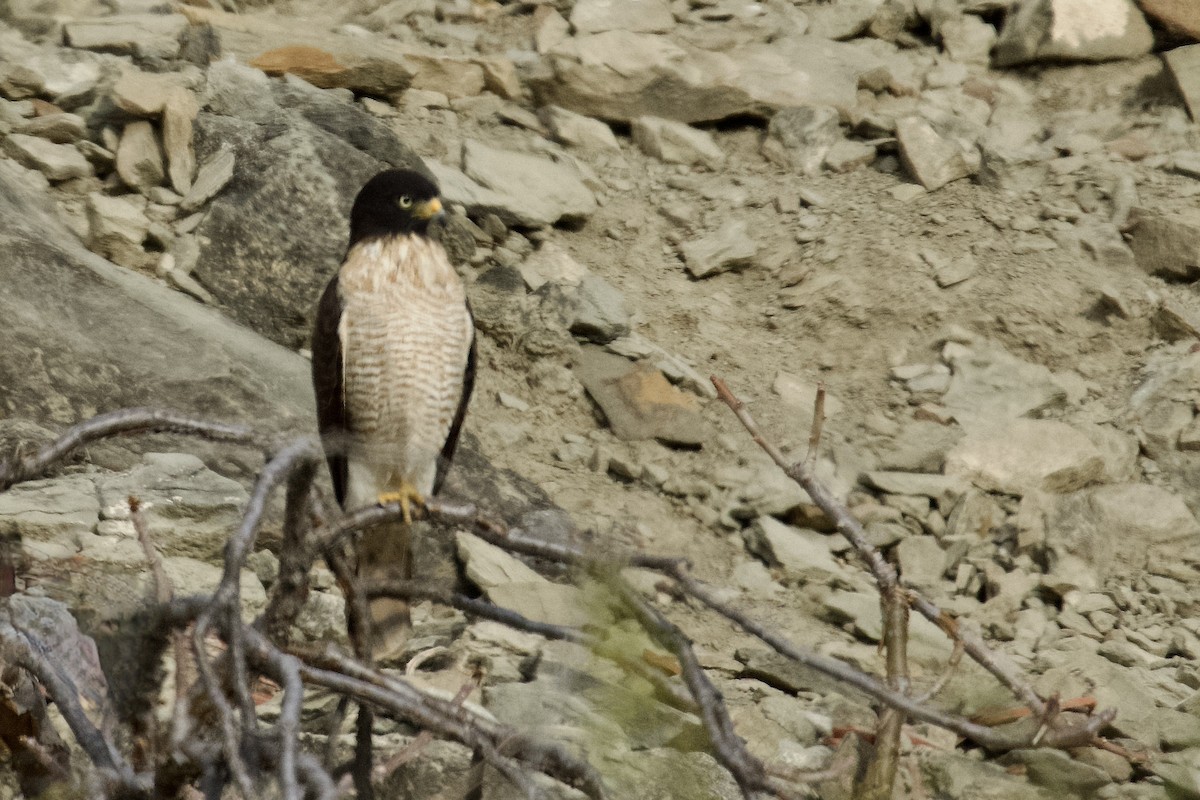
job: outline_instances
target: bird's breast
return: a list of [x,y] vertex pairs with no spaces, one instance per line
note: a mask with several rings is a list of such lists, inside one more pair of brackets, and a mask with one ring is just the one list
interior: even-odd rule
[[350,432],[372,447],[387,449],[386,460],[408,466],[435,460],[445,442],[460,399],[473,330],[463,286],[440,245],[422,237],[398,237],[392,240],[366,242],[351,251],[338,276],[343,310],[339,330],[343,353],[345,399]]

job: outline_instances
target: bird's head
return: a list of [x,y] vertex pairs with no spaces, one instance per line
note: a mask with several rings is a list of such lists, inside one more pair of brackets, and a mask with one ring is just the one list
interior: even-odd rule
[[444,215],[438,189],[435,183],[420,173],[409,170],[387,170],[376,175],[365,184],[356,197],[350,215],[350,246],[369,238],[396,235],[425,234],[431,219]]

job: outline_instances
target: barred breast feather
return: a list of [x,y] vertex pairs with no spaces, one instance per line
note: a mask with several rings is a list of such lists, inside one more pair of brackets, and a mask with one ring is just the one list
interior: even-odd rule
[[342,310],[337,330],[342,352],[342,380],[348,437],[346,455],[348,465],[347,508],[372,504],[381,492],[393,490],[402,479],[426,496],[433,493],[439,459],[463,397],[464,377],[474,334],[463,285],[439,243],[423,236],[396,236],[363,241],[352,248],[340,270],[337,289]]

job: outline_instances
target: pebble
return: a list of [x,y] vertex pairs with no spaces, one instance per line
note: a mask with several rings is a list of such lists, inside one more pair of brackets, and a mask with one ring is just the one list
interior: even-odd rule
[[190,189],[196,170],[196,159],[193,144],[193,123],[199,112],[199,104],[191,92],[183,88],[177,88],[169,93],[163,107],[161,123],[162,133],[162,144],[167,164],[167,172],[172,188],[181,195],[186,195]]
[[1200,215],[1194,213],[1174,214],[1157,213],[1151,210],[1137,209],[1130,214],[1126,227],[1129,235],[1129,245],[1134,255],[1137,266],[1147,273],[1178,281],[1191,281],[1200,275]]
[[0,95],[9,100],[23,100],[35,97],[41,93],[45,86],[45,79],[40,73],[26,66],[18,64],[2,64],[0,68]]
[[927,120],[916,117],[909,117],[896,121],[896,135],[902,161],[907,171],[926,191],[933,191],[951,182],[974,174],[979,167],[966,154],[960,144],[942,137]]
[[86,121],[77,115],[69,113],[58,113],[32,118],[17,124],[12,130],[16,133],[40,137],[58,144],[70,144],[85,138],[87,134]]
[[1008,15],[995,46],[992,62],[999,68],[1045,60],[1100,61],[1136,57],[1150,52],[1154,42],[1154,37],[1142,14],[1131,0],[1098,0],[1088,5],[1080,5],[1070,0],[1030,0],[1021,4],[1016,13]]
[[750,236],[746,221],[732,218],[714,232],[700,238],[684,241],[680,247],[688,273],[694,278],[701,279],[732,270],[746,268],[752,265],[758,252],[758,245]]
[[223,148],[201,165],[191,186],[185,194],[179,205],[181,212],[188,213],[194,211],[202,206],[219,193],[233,178],[236,160],[233,150]]
[[770,516],[761,516],[742,532],[748,550],[766,561],[768,565],[782,567],[788,575],[815,578],[824,581],[845,579],[848,571],[833,556],[830,545],[830,537],[813,531],[789,526]]
[[762,154],[776,164],[802,174],[812,175],[819,172],[833,146],[843,140],[838,110],[828,106],[807,106],[798,108],[780,110],[770,119],[767,136],[762,143]]
[[598,208],[595,196],[583,181],[580,171],[568,162],[561,163],[526,153],[499,149],[475,140],[467,140],[462,147],[462,169],[466,176],[480,186],[491,191],[490,201],[496,203],[511,219],[529,227],[541,227],[561,222],[582,222]]
[[116,164],[117,172],[123,182],[132,189],[143,192],[161,184],[165,176],[165,171],[161,149],[150,121],[140,120],[125,125],[116,153]]
[[631,129],[634,142],[644,153],[665,162],[689,165],[700,164],[715,170],[725,161],[725,155],[710,134],[680,122],[649,116],[642,116],[633,120]]
[[13,133],[4,138],[3,147],[5,153],[27,168],[36,169],[52,182],[58,182],[83,177],[91,177],[94,172],[92,165],[75,146],[64,144],[57,144],[40,137],[17,133]]
[[145,253],[141,247],[149,231],[149,222],[144,212],[144,205],[125,197],[111,197],[98,193],[92,193],[87,196],[87,215],[89,224],[88,247],[98,254],[125,266],[134,267],[141,266],[145,260]]
[[1082,432],[1062,422],[1047,420],[1016,419],[1000,425],[970,433],[946,455],[946,474],[968,479],[984,490],[1019,495],[1032,491],[1070,492],[1102,479],[1105,465],[1100,451]]
[[643,33],[665,33],[674,28],[676,23],[669,4],[663,0],[579,0],[572,7],[569,22],[577,35],[592,34],[606,31],[621,30]]
[[567,328],[571,333],[588,341],[603,344],[629,333],[631,326],[631,315],[624,295],[604,279],[592,274],[586,274],[574,289],[568,291]]
[[502,391],[497,393],[497,399],[501,406],[513,410],[520,412],[524,412],[528,411],[530,407],[528,403],[516,396]]
[[529,291],[536,291],[548,283],[560,286],[578,286],[589,273],[586,267],[574,259],[569,252],[552,242],[546,242],[519,264],[518,268]]
[[555,140],[563,144],[580,148],[604,151],[620,151],[620,146],[612,130],[606,123],[550,104],[539,111],[540,119]]

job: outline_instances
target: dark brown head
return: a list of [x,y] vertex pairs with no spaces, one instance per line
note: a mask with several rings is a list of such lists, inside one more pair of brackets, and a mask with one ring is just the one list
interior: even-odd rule
[[350,214],[350,248],[364,240],[377,237],[426,233],[430,220],[444,213],[436,184],[420,173],[409,170],[387,170],[376,175],[367,182],[357,195]]

